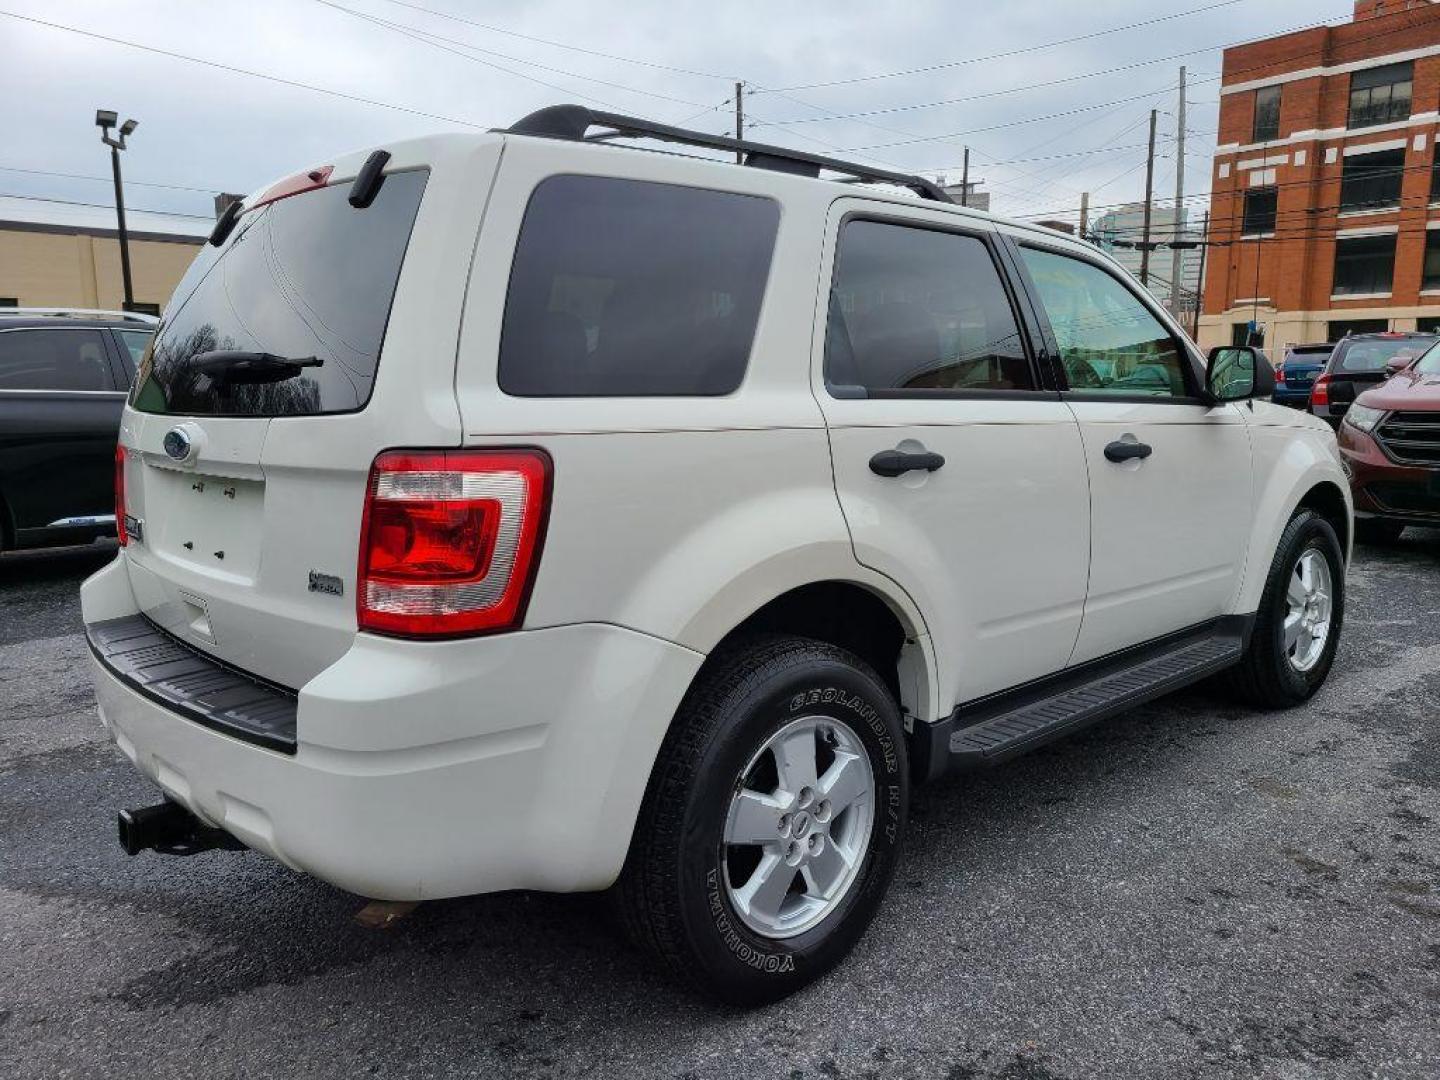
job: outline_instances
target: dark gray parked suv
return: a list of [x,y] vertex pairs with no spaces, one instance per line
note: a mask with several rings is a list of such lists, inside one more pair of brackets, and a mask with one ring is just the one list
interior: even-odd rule
[[83,542],[114,533],[114,459],[120,413],[139,358],[152,337],[156,320],[139,314],[51,309],[16,309],[0,313],[0,550]]

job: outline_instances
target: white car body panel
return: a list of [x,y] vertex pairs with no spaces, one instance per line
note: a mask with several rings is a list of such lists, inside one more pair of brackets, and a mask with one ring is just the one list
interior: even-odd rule
[[[81,589],[87,624],[143,612],[193,648],[298,692],[296,753],[285,756],[201,727],[132,690],[100,662],[92,664],[102,718],[124,753],[171,797],[274,857],[362,895],[410,900],[507,888],[603,889],[619,874],[655,754],[706,654],[774,598],[813,582],[849,582],[879,597],[896,616],[905,639],[896,675],[908,724],[938,722],[962,703],[1216,615],[1253,613],[1280,533],[1297,503],[1319,483],[1349,495],[1328,427],[1262,403],[1207,409],[1062,400],[839,400],[826,393],[821,367],[833,219],[846,206],[1027,236],[1042,235],[975,212],[761,169],[559,140],[466,134],[392,144],[390,168],[430,167],[368,406],[353,414],[269,419],[196,418],[206,439],[193,465],[166,460],[160,440],[180,418],[124,412],[128,505],[147,533]],[[768,196],[782,207],[775,252],[746,377],[732,395],[692,398],[522,398],[500,392],[495,368],[511,258],[529,196],[540,179],[564,173],[626,177]],[[376,454],[391,447],[540,446],[555,465],[549,521],[523,630],[453,641],[404,641],[357,632],[354,594],[365,481]],[[882,480],[868,471],[868,457],[910,437],[947,457],[941,472]],[[240,492],[214,516],[188,500],[192,475],[251,483],[247,516]],[[1157,449],[1138,469],[1103,461],[1103,443],[1128,430]],[[341,579],[342,597],[307,590],[312,569]],[[366,154],[336,159],[334,178],[353,178]],[[202,547],[231,543],[223,562]]]
[[[1233,405],[1213,407],[1169,402],[1137,403],[1086,401],[1076,394],[1068,403],[1079,423],[1088,466],[1091,513],[1091,566],[1084,618],[1071,662],[1084,663],[1131,645],[1205,622],[1227,613],[1244,564],[1244,547],[1251,518],[1251,454],[1247,428]],[[1130,437],[1152,447],[1154,453],[1145,459],[1111,463],[1103,454],[1107,444]]]

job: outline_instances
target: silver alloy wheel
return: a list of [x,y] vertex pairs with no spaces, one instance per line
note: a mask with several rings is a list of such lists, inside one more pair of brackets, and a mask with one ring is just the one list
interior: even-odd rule
[[786,724],[755,754],[738,779],[725,822],[722,851],[728,897],[739,918],[754,932],[773,940],[792,937],[813,928],[836,908],[856,879],[867,852],[875,815],[875,783],[869,757],[859,736],[845,723],[829,717],[807,716]]
[[1287,610],[1283,625],[1283,647],[1288,661],[1294,670],[1301,673],[1308,672],[1320,661],[1330,635],[1333,608],[1332,577],[1328,562],[1320,551],[1310,548],[1301,553],[1292,570],[1287,587]]

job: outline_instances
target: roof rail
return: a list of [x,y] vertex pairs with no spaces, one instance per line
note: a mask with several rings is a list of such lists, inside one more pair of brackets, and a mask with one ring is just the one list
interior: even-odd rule
[[44,307],[18,307],[14,308],[0,308],[0,315],[38,317],[42,316],[51,317],[101,318],[138,323],[153,327],[159,322],[158,317],[144,313],[99,309]]
[[[776,146],[670,126],[639,118],[568,104],[547,107],[529,114],[505,131],[509,133],[585,142],[624,138],[645,138],[700,147],[744,153],[744,165],[817,178],[821,169],[845,174],[865,182],[889,183],[906,188],[929,200],[952,203],[952,199],[938,184],[919,176],[878,169],[856,163]],[[586,135],[591,127],[611,128],[611,132],[594,136]]]

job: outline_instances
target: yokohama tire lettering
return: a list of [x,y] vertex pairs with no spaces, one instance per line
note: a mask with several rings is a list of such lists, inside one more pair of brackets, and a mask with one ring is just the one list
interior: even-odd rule
[[794,971],[794,955],[779,953],[768,953],[755,949],[739,935],[725,911],[718,882],[718,870],[712,868],[707,874],[707,888],[711,915],[726,945],[737,958],[750,967],[766,973],[786,973]]

